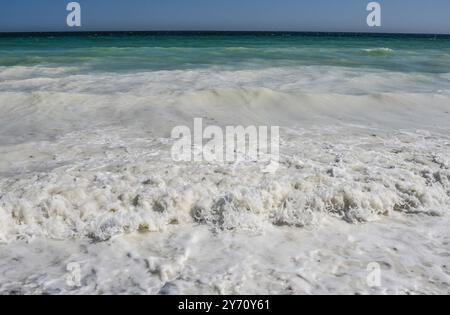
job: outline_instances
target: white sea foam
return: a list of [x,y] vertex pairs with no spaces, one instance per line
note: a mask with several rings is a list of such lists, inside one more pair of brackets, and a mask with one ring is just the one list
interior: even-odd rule
[[171,95],[185,91],[206,90],[215,88],[256,87],[261,87],[283,92],[359,94],[390,92],[434,92],[441,88],[448,87],[448,73],[437,74],[393,72],[370,69],[365,69],[325,66],[299,66],[295,67],[269,68],[247,70],[230,70],[218,68],[183,70],[124,73],[86,73],[75,68],[25,67],[0,67],[1,91],[22,91],[74,92],[96,94],[120,94],[127,93],[138,96],[145,96],[162,94]]
[[324,215],[336,216],[353,223],[375,220],[394,211],[435,215],[447,215],[450,208],[450,141],[448,137],[429,133],[385,132],[374,129],[370,131],[379,135],[355,134],[343,140],[350,128],[288,130],[283,133],[281,168],[274,174],[261,173],[259,166],[249,162],[239,164],[219,165],[188,163],[174,163],[169,156],[170,143],[163,139],[130,139],[115,134],[114,129],[90,133],[74,133],[54,141],[12,146],[4,150],[2,155],[7,158],[1,169],[5,175],[0,181],[0,209],[3,217],[0,238],[5,241],[39,236],[61,239],[76,237],[87,237],[103,241],[114,235],[138,230],[161,231],[171,224],[194,222],[204,223],[216,229],[235,229],[262,230],[266,224],[301,226],[317,224]]
[[372,55],[387,55],[385,56],[391,55],[395,52],[394,50],[386,47],[381,47],[377,48],[373,48],[363,49],[364,52],[369,54]]
[[[84,260],[84,287],[75,292],[224,293],[328,293],[338,290],[349,293],[371,292],[360,279],[337,286],[338,270],[325,272],[337,259],[342,267],[347,265],[343,278],[347,281],[370,261],[381,259],[389,265],[387,289],[404,288],[404,293],[445,292],[450,274],[443,262],[449,251],[448,229],[443,228],[450,212],[450,134],[448,124],[449,95],[445,75],[406,74],[321,67],[305,67],[296,69],[166,71],[132,74],[67,74],[71,71],[30,69],[0,69],[0,238],[2,249],[0,271],[0,292],[15,292],[18,282],[22,293],[60,293],[69,290],[63,280],[64,274],[48,265],[57,259],[58,265]],[[274,173],[263,173],[258,163],[245,162],[222,165],[203,163],[174,163],[170,156],[171,140],[167,138],[172,126],[192,123],[192,117],[203,117],[205,122],[216,125],[276,124],[281,126],[281,167]],[[106,279],[126,266],[133,266],[132,274],[115,285]],[[420,275],[416,288],[404,268],[411,268],[416,262]],[[407,233],[422,252],[408,251],[401,233]],[[44,253],[21,254],[27,248],[26,242],[31,242]],[[8,267],[16,255],[18,272],[11,272]],[[403,252],[392,258],[392,246],[405,248]],[[421,230],[430,233],[428,242],[420,240]],[[35,258],[43,265],[31,268],[29,260]],[[390,249],[385,251],[375,246],[381,240]],[[351,243],[354,249],[345,249],[338,241]],[[295,244],[307,241],[305,245],[296,252]],[[211,252],[211,258],[201,257],[208,248]],[[426,267],[431,263],[441,266],[439,270]],[[64,251],[56,242],[43,240],[62,240]],[[137,257],[132,264],[125,260],[128,256]],[[426,282],[431,275],[436,277],[436,283]],[[356,266],[353,259],[360,259],[363,266]],[[274,248],[273,253],[266,253],[268,244]],[[213,250],[217,243],[224,253]],[[254,243],[254,253],[246,244]],[[45,273],[36,279],[38,269]],[[94,275],[88,270],[97,265]],[[314,267],[317,260],[327,261]],[[363,243],[358,248],[355,239]]]

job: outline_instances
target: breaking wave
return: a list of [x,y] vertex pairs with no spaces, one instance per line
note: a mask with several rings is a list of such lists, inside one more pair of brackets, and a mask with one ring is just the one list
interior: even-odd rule
[[[15,166],[23,170],[21,175],[2,177],[0,181],[0,240],[7,242],[18,239],[41,237],[60,239],[87,237],[101,242],[121,233],[165,231],[169,226],[195,222],[208,225],[216,231],[239,229],[261,232],[268,225],[285,225],[297,227],[316,225],[326,216],[336,216],[350,223],[372,221],[395,212],[438,216],[449,214],[450,205],[450,143],[448,138],[427,133],[400,132],[384,136],[368,135],[353,136],[343,140],[346,129],[321,129],[313,130],[290,129],[284,131],[281,166],[275,173],[261,172],[261,164],[247,162],[223,165],[200,163],[173,163],[168,153],[171,141],[164,139],[126,139],[114,136],[113,130],[102,131],[88,136],[80,133],[66,136],[53,143],[35,143],[36,147],[44,147],[55,155],[51,162],[42,162],[37,155],[34,161]],[[38,164],[42,170],[27,173],[23,171]],[[20,145],[9,148],[11,153],[27,149]]]
[[[94,240],[106,240],[121,233],[161,231],[178,224],[193,223],[208,225],[214,230],[239,230],[264,231],[268,225],[315,226],[326,216],[335,216],[351,223],[371,221],[395,212],[411,214],[445,215],[450,209],[450,150],[447,123],[448,87],[445,75],[380,72],[328,67],[307,67],[233,71],[208,69],[111,75],[107,74],[69,75],[70,70],[23,68],[0,69],[0,99],[2,113],[0,128],[0,240],[6,242],[37,237],[63,239],[88,237]],[[263,165],[251,162],[218,165],[203,163],[174,163],[170,156],[171,140],[167,138],[172,128],[178,125],[189,125],[194,117],[203,117],[208,125],[247,125],[276,124],[282,126],[281,165],[275,173],[262,172]]]
[[389,56],[394,54],[395,52],[394,50],[389,48],[383,47],[379,48],[375,48],[365,49],[361,50],[366,54],[376,56]]

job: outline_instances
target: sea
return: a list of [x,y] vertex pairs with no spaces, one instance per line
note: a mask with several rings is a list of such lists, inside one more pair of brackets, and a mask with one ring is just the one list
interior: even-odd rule
[[[250,32],[119,32],[115,33],[40,33],[0,34],[0,294],[450,294],[450,35]],[[279,126],[279,166],[268,171],[258,161],[242,158],[227,162],[175,161],[171,153],[174,143],[171,130],[178,126],[193,127],[194,118],[202,118],[204,126]]]

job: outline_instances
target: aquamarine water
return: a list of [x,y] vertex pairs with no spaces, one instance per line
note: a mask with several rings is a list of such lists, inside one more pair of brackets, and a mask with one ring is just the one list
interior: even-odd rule
[[[0,294],[319,294],[449,294],[450,212],[450,37],[389,35],[256,33],[120,33],[116,34],[23,34],[0,36]],[[175,140],[171,136],[174,127],[190,128],[195,118],[202,118],[204,126],[257,126],[280,126],[279,167],[242,156],[230,163],[198,161],[176,162],[171,155]],[[382,287],[367,286],[368,266],[375,261],[382,267]],[[83,286],[71,286],[67,279],[77,278],[77,269]],[[195,154],[201,154],[197,144],[192,142]]]
[[290,33],[112,33],[32,34],[0,35],[0,67],[21,66],[73,67],[75,72],[129,72],[159,70],[194,69],[213,67],[224,69],[257,69],[271,67],[292,67],[306,65],[318,65],[378,69],[403,72],[445,73],[450,65],[450,36],[414,35],[327,34]]

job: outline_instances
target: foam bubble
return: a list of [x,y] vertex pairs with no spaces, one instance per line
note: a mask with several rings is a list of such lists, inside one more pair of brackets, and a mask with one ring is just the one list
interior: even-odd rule
[[[82,134],[76,133],[45,145],[45,153],[28,161],[16,162],[9,165],[10,176],[1,178],[0,213],[2,217],[1,240],[29,239],[37,236],[61,239],[87,237],[96,240],[105,240],[115,235],[137,231],[164,231],[168,226],[196,222],[218,230],[238,230],[263,231],[267,225],[286,225],[296,227],[316,225],[326,216],[338,217],[350,223],[374,221],[395,211],[408,214],[447,215],[450,208],[450,170],[446,158],[449,154],[449,138],[430,134],[402,132],[373,137],[366,134],[344,138],[347,129],[317,129],[313,132],[305,130],[293,129],[284,131],[281,166],[274,174],[261,172],[260,166],[251,162],[222,165],[203,163],[174,163],[170,157],[170,141],[154,139],[122,139],[111,130],[106,133]],[[18,145],[15,150],[24,150],[24,154],[29,148]]]

